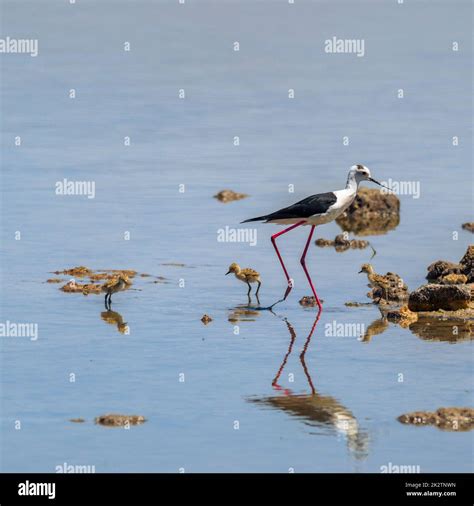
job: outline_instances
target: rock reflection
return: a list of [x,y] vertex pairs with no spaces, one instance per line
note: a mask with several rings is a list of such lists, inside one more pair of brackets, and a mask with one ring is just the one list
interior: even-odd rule
[[418,337],[424,340],[444,341],[454,343],[473,339],[474,333],[474,321],[470,320],[436,319],[429,317],[419,316],[417,321],[408,326],[410,331]]
[[278,391],[280,395],[258,398],[250,398],[249,402],[285,411],[290,415],[300,419],[305,423],[311,426],[326,428],[343,437],[351,454],[357,459],[363,459],[367,457],[369,448],[369,435],[367,431],[360,428],[358,421],[351,411],[339,402],[335,397],[319,394],[313,383],[305,358],[306,353],[320,317],[321,310],[317,316],[307,337],[300,355],[300,361],[310,389],[310,394],[295,394],[288,388],[282,387],[279,383],[281,375],[292,352],[297,335],[289,320],[284,319],[290,335],[290,343],[287,351],[272,383],[273,388]]

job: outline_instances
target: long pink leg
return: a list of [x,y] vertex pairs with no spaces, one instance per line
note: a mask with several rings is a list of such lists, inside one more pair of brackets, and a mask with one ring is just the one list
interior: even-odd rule
[[306,255],[313,235],[315,227],[316,226],[312,225],[311,228],[306,245],[301,258],[300,261],[309,283],[320,311],[322,310],[322,306],[314,287],[310,276],[307,270],[305,260]]
[[276,244],[276,238],[292,230],[306,222],[303,220],[271,236],[271,240],[281,264],[287,280],[287,288],[284,297],[279,301],[272,305],[274,305],[285,300],[291,291],[292,287],[292,283],[279,251]]

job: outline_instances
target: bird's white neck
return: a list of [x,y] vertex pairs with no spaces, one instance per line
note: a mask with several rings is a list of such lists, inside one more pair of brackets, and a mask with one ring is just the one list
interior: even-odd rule
[[359,184],[355,177],[355,175],[350,173],[348,176],[347,182],[346,185],[346,189],[351,190],[351,192],[356,193],[358,189],[358,184]]

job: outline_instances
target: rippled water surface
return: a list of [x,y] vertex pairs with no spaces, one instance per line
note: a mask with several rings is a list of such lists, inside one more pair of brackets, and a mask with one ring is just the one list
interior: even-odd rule
[[[94,465],[97,471],[175,471],[324,472],[380,472],[383,465],[419,465],[422,471],[469,471],[473,470],[471,435],[402,425],[395,418],[408,411],[472,405],[472,344],[469,339],[443,340],[419,335],[383,321],[376,306],[346,307],[346,301],[367,302],[366,278],[358,273],[361,264],[370,260],[370,250],[335,251],[311,246],[307,261],[325,308],[316,326],[316,310],[302,308],[297,301],[310,292],[298,261],[308,231],[299,229],[279,239],[296,287],[288,300],[271,311],[246,311],[246,287],[225,272],[232,261],[262,273],[261,303],[266,306],[281,296],[286,284],[269,239],[279,227],[257,224],[257,245],[217,241],[218,230],[287,205],[307,195],[343,187],[349,166],[364,162],[376,178],[420,182],[421,196],[401,195],[401,219],[397,229],[370,238],[378,254],[371,260],[377,272],[398,272],[412,290],[425,282],[426,266],[440,258],[459,261],[472,237],[460,225],[472,219],[470,2],[429,2],[274,2],[114,2],[18,2],[2,2],[2,34],[39,39],[39,56],[1,54],[2,165],[1,186],[2,218],[2,321],[38,323],[39,339],[1,337],[1,471],[54,471],[59,464]],[[125,268],[152,275],[134,278],[133,290],[113,295],[112,313],[105,313],[102,296],[64,293],[46,281],[55,271],[79,265],[97,269]],[[110,412],[145,415],[147,423],[127,430],[95,426],[93,417]],[[365,39],[365,56],[324,53],[324,40],[333,37]],[[55,183],[64,179],[95,182],[96,198],[55,195]],[[366,329],[375,321],[371,338],[330,335],[334,324],[356,324]],[[225,187],[249,194],[250,198],[223,205],[211,196]],[[333,223],[316,230],[315,237],[333,238],[341,229]],[[199,320],[205,312],[214,319],[206,327]],[[288,99],[288,89],[295,89],[295,100]],[[118,332],[125,322],[130,335]],[[86,423],[69,422],[80,416]]]

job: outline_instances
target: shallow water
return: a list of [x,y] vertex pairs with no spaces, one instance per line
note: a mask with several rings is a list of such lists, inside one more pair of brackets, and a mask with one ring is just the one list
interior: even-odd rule
[[[347,301],[366,302],[366,280],[357,270],[370,259],[370,250],[309,249],[308,264],[325,307],[301,361],[300,356],[317,313],[296,303],[310,292],[298,262],[307,230],[296,230],[279,241],[296,287],[288,300],[272,313],[234,314],[246,303],[245,286],[224,273],[233,260],[262,272],[261,304],[271,303],[284,293],[285,280],[268,238],[279,228],[257,224],[258,244],[217,242],[218,230],[291,203],[309,194],[342,187],[350,164],[365,163],[377,179],[420,181],[421,196],[401,195],[401,223],[394,231],[370,238],[378,254],[372,261],[378,272],[398,272],[412,289],[425,282],[426,266],[440,258],[459,261],[473,237],[459,226],[472,219],[470,3],[422,2],[297,3],[135,2],[119,1],[115,7],[86,2],[2,2],[3,34],[39,38],[39,56],[2,55],[2,263],[2,321],[38,323],[39,339],[1,338],[1,471],[52,471],[63,463],[95,466],[96,471],[213,471],[380,472],[383,465],[418,465],[422,471],[473,471],[471,434],[400,425],[395,417],[412,410],[472,405],[472,341],[425,340],[393,324],[364,343],[357,336],[330,337],[332,323],[369,325],[381,317],[376,307],[345,307]],[[113,308],[131,328],[128,336],[104,320],[103,296],[62,293],[56,285],[45,283],[51,272],[80,264],[94,269],[125,268],[166,278],[167,283],[153,283],[155,278],[135,278],[134,290],[113,295]],[[109,412],[144,415],[149,421],[128,431],[94,426],[93,417]],[[365,38],[366,56],[325,54],[324,40],[333,36]],[[95,181],[96,197],[54,195],[55,183],[63,179]],[[211,197],[225,187],[250,194],[249,198],[223,205]],[[315,237],[333,238],[341,230],[333,223],[316,230]],[[205,312],[214,318],[206,327],[199,320]],[[67,421],[75,416],[87,419],[83,425]],[[460,41],[460,52],[451,51],[452,40]],[[22,147],[14,147],[14,136],[22,135]],[[69,88],[77,89],[77,99],[68,99]],[[405,88],[405,99],[396,99],[397,89]],[[123,41],[131,41],[131,52],[123,52]],[[287,99],[288,88],[295,88],[296,99]],[[177,99],[179,88],[185,88],[186,100]],[[271,385],[286,357],[277,385]],[[341,144],[344,135],[351,137],[349,147]],[[235,40],[240,41],[240,52],[231,50]],[[460,146],[452,146],[453,135],[460,137]],[[128,134],[132,146],[122,146]]]

